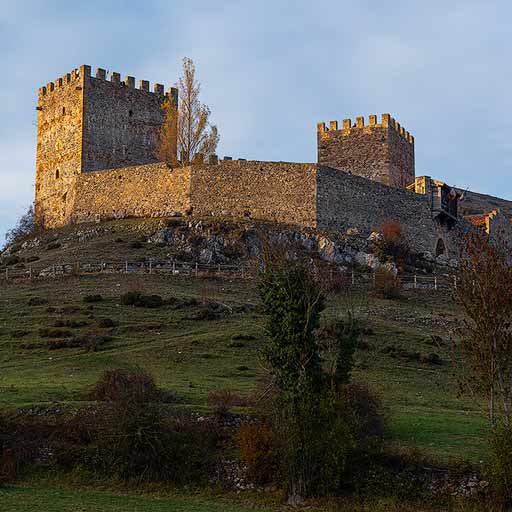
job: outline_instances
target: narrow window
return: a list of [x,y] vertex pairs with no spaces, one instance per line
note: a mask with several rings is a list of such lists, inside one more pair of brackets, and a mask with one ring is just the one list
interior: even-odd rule
[[62,115],[65,115],[66,111],[65,107],[62,107]]
[[129,117],[132,117],[133,115],[133,111],[131,110],[129,110]]
[[55,178],[58,179],[59,179],[60,175],[60,172],[58,168],[55,172]]

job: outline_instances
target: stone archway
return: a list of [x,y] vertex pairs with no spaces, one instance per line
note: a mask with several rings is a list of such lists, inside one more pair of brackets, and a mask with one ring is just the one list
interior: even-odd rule
[[442,255],[446,255],[446,248],[444,240],[441,238],[440,237],[437,241],[435,251],[435,256],[438,257]]

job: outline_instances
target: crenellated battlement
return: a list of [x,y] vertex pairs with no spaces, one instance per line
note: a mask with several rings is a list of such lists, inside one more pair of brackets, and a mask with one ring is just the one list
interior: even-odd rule
[[91,72],[91,66],[83,64],[80,68],[74,69],[70,72],[52,82],[50,82],[46,85],[39,88],[38,93],[39,97],[45,96],[51,93],[55,90],[68,85],[72,85],[76,86],[78,82],[82,79],[90,78],[94,80],[101,80],[112,84],[119,87],[124,87],[141,91],[151,94],[162,96],[167,96],[177,100],[177,88],[171,87],[164,93],[164,85],[155,82],[151,91],[150,86],[150,82],[146,80],[140,80],[137,88],[135,77],[127,75],[122,81],[121,76],[118,72],[113,72],[107,73],[107,70],[98,67],[94,77]]
[[350,118],[342,120],[341,128],[338,124],[338,121],[334,120],[329,122],[329,126],[324,122],[317,123],[317,133],[324,133],[333,131],[342,133],[340,135],[349,135],[355,130],[370,130],[374,128],[387,128],[395,130],[399,134],[410,144],[414,144],[414,138],[403,126],[387,113],[381,114],[381,122],[377,123],[377,115],[368,115],[368,125],[365,124],[365,120],[363,116],[357,117],[354,124]]

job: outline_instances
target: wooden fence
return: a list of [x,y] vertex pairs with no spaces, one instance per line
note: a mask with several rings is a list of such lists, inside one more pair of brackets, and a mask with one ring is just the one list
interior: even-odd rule
[[[138,261],[118,260],[116,261],[78,261],[66,263],[57,263],[47,266],[32,264],[24,268],[16,268],[10,267],[0,270],[0,284],[22,282],[33,280],[48,279],[72,275],[123,274],[157,274],[181,277],[220,277],[240,279],[254,278],[254,267],[243,263],[237,265],[217,264],[208,264],[196,262],[186,262],[173,260],[167,261]],[[416,274],[401,274],[399,276],[403,288],[414,289],[444,290],[457,288],[457,276],[449,274],[432,275]],[[359,287],[374,288],[376,284],[376,274],[331,269],[329,279]]]

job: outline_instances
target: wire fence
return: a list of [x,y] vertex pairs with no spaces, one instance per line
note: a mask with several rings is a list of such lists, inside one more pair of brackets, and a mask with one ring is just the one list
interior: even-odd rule
[[[205,278],[212,277],[236,279],[253,279],[255,275],[255,266],[246,263],[234,264],[209,264],[198,262],[187,262],[174,260],[166,261],[156,261],[151,259],[146,261],[130,261],[126,260],[108,261],[77,261],[65,263],[57,263],[49,265],[35,264],[28,265],[24,268],[8,267],[0,270],[0,284],[15,283],[74,275],[129,274],[156,274],[180,277],[186,277]],[[450,274],[429,275],[419,274],[400,274],[398,277],[404,289],[457,290],[457,276]],[[327,277],[330,281],[339,285],[349,285],[368,288],[376,288],[378,278],[375,272],[361,272],[331,268]]]

